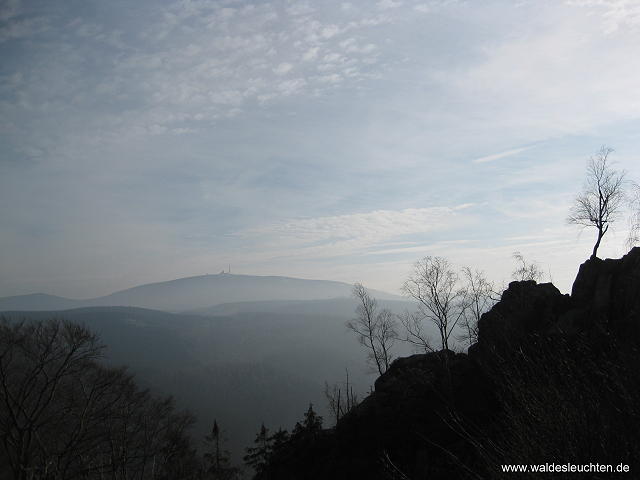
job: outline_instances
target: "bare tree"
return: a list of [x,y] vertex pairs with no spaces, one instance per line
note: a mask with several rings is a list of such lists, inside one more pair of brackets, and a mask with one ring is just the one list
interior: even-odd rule
[[607,232],[610,226],[617,218],[623,205],[625,196],[624,192],[625,172],[612,169],[609,163],[609,156],[614,150],[604,146],[587,163],[587,176],[583,192],[576,198],[567,220],[571,224],[587,227],[593,227],[597,229],[597,238],[590,258],[595,258],[602,239]]
[[185,479],[199,468],[195,450],[191,446],[186,432],[193,422],[193,417],[185,413],[176,413],[173,399],[156,399],[147,391],[138,388],[131,375],[122,368],[108,368],[97,362],[103,348],[95,335],[82,326],[57,320],[41,322],[14,322],[4,319],[0,323],[0,476],[22,480],[53,479],[91,479],[106,478],[131,479],[162,478]]
[[393,314],[387,309],[378,310],[377,301],[371,296],[362,284],[356,283],[353,289],[353,295],[358,301],[358,306],[356,310],[357,317],[346,323],[347,327],[355,333],[360,343],[369,350],[369,359],[375,366],[380,375],[387,371],[393,359],[392,349],[397,337],[396,320]]
[[461,271],[466,284],[464,290],[466,295],[465,304],[466,307],[463,316],[463,331],[457,338],[470,346],[477,342],[478,336],[478,324],[480,317],[492,307],[498,301],[498,295],[495,291],[494,285],[485,277],[484,272],[466,267]]
[[517,251],[513,253],[513,257],[516,261],[517,267],[512,273],[512,278],[517,281],[530,281],[532,280],[538,282],[544,277],[545,272],[540,268],[536,262],[529,263],[520,252]]
[[325,384],[325,396],[327,399],[329,405],[329,409],[335,420],[336,424],[346,414],[358,405],[358,398],[354,391],[353,386],[349,380],[349,373],[347,369],[345,382],[336,383],[330,386],[326,381]]
[[[53,426],[61,436],[66,430],[60,410],[56,406],[63,400],[58,398],[65,393],[66,387],[72,384],[69,380],[77,378],[89,362],[100,356],[101,348],[95,336],[86,330],[73,324],[52,321],[37,324],[17,323],[12,325],[3,320],[0,330],[0,400],[4,414],[0,414],[0,429],[9,466],[17,480],[51,471],[56,467],[55,456],[49,453],[53,451],[59,455],[55,446],[42,441],[43,431]],[[69,438],[68,445],[74,445],[75,439]]]
[[629,234],[627,240],[627,247],[630,249],[639,244],[640,244],[640,185],[634,182],[632,184],[633,193],[629,199],[629,205],[631,210],[631,214],[629,220]]
[[[445,258],[427,256],[415,263],[413,271],[403,286],[404,293],[417,301],[418,310],[410,322],[403,322],[408,330],[408,337],[417,340],[425,337],[422,333],[422,320],[430,321],[437,327],[440,337],[442,349],[449,349],[449,339],[463,318],[466,307],[466,293],[459,283],[459,277]],[[424,343],[425,349],[429,348],[428,344]]]

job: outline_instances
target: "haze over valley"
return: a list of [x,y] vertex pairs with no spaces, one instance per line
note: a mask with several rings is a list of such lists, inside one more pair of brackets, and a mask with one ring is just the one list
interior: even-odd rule
[[[375,378],[355,337],[348,333],[345,323],[355,315],[357,301],[352,296],[353,286],[338,282],[306,280],[282,277],[261,277],[221,273],[140,286],[95,299],[73,300],[41,294],[0,298],[0,314],[15,320],[61,318],[83,324],[98,334],[106,346],[105,359],[112,365],[127,365],[142,385],[176,398],[178,405],[195,413],[198,419],[194,433],[203,439],[216,419],[224,430],[235,461],[240,461],[245,447],[253,441],[256,426],[265,421],[273,428],[287,428],[298,420],[308,403],[313,402],[319,413],[329,419],[324,392],[326,383],[341,382],[348,370],[355,390],[362,396],[369,390]],[[413,304],[404,298],[375,291],[381,306],[397,313],[413,308]]]

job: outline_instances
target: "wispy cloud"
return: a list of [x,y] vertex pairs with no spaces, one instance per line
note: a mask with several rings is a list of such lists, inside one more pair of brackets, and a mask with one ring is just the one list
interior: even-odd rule
[[400,210],[378,210],[367,212],[325,217],[294,219],[267,225],[239,232],[240,237],[248,238],[260,237],[264,243],[268,242],[275,251],[274,255],[317,257],[364,253],[365,249],[377,247],[388,242],[395,246],[394,239],[410,237],[419,234],[426,234],[458,228],[471,221],[464,211],[471,207],[470,203],[452,207],[411,208]]
[[[632,155],[639,150],[640,74],[638,2],[629,0],[491,0],[484,2],[445,0],[330,0],[326,1],[140,0],[126,10],[120,1],[106,9],[101,1],[59,2],[0,0],[0,244],[0,290],[12,285],[38,285],[34,279],[66,277],[59,282],[74,290],[74,278],[94,278],[80,285],[100,294],[101,276],[133,275],[150,281],[154,275],[188,274],[221,259],[251,269],[282,267],[277,273],[328,277],[326,268],[340,264],[341,279],[375,277],[380,288],[397,283],[398,270],[377,270],[368,262],[411,262],[411,256],[433,251],[453,257],[462,252],[491,268],[509,263],[508,252],[490,253],[503,238],[523,239],[550,224],[564,225],[566,207],[580,185],[585,159],[602,143],[611,144],[631,178],[640,178],[640,165]],[[565,258],[572,244],[533,249],[535,254]],[[543,231],[539,242],[555,241],[558,237]],[[473,202],[474,208],[451,207]]]
[[377,7],[382,10],[386,10],[390,9],[397,8],[403,5],[403,2],[398,0],[379,0],[376,4]]
[[471,163],[486,163],[494,161],[508,157],[513,156],[530,149],[532,147],[526,146],[528,147],[523,147],[509,150],[502,152],[474,159]]
[[[28,104],[35,110],[47,108],[47,116],[76,108],[88,108],[90,104],[115,102],[128,107],[112,116],[119,129],[112,134],[120,137],[180,133],[208,127],[221,119],[236,115],[244,108],[268,105],[291,96],[307,93],[315,96],[332,90],[337,82],[348,88],[373,75],[369,70],[379,54],[372,40],[361,40],[380,24],[392,20],[389,16],[381,20],[377,11],[347,13],[343,15],[329,14],[304,3],[290,4],[284,0],[271,3],[241,5],[207,1],[170,3],[161,7],[151,2],[138,4],[147,21],[139,25],[127,20],[120,24],[82,16],[63,9],[50,20],[35,15],[16,17],[20,4],[11,1],[0,13],[8,21],[0,31],[0,42],[25,38],[47,50],[48,55],[36,56],[24,72],[19,86],[13,86],[15,98],[5,98],[6,107]],[[62,100],[59,104],[44,103],[36,96],[43,93],[39,79],[64,70],[66,81],[50,84],[48,93]],[[85,66],[98,56],[103,60],[84,75]],[[351,39],[347,49],[341,45],[348,31]],[[46,27],[50,30],[46,37],[34,37]],[[99,129],[102,135],[111,127],[103,122]]]
[[640,27],[640,4],[635,0],[568,0],[567,4],[573,6],[588,8],[602,15],[603,21],[603,29],[606,34],[612,34],[625,26]]

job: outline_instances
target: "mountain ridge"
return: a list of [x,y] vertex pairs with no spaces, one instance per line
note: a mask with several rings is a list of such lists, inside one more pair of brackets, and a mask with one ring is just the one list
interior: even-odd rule
[[[0,311],[41,311],[64,310],[74,308],[105,306],[126,306],[176,312],[210,308],[223,303],[234,303],[248,301],[269,301],[322,300],[351,297],[352,284],[329,280],[319,280],[270,275],[266,276],[221,273],[213,275],[199,275],[139,285],[102,296],[86,299],[73,299],[42,293],[0,297]],[[376,290],[371,290],[371,295],[384,300],[403,300],[403,297]]]

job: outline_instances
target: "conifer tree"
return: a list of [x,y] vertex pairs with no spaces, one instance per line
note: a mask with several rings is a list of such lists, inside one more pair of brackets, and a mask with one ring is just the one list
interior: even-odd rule
[[313,405],[311,402],[307,411],[304,415],[303,423],[297,422],[293,430],[292,435],[294,437],[306,436],[310,435],[314,435],[322,430],[322,417],[317,415],[313,409]]
[[254,441],[255,447],[248,447],[246,450],[247,453],[244,457],[245,464],[253,468],[258,474],[262,471],[268,462],[272,452],[272,440],[268,433],[269,431],[263,423]]
[[223,449],[224,440],[216,420],[214,422],[211,433],[205,437],[205,441],[207,450],[203,456],[205,461],[207,478],[211,478],[217,480],[229,480],[237,477],[238,469],[230,465],[229,452]]
[[289,435],[288,431],[281,428],[279,428],[277,432],[272,435],[269,439],[272,445],[272,452],[276,452],[280,450],[289,440]]

